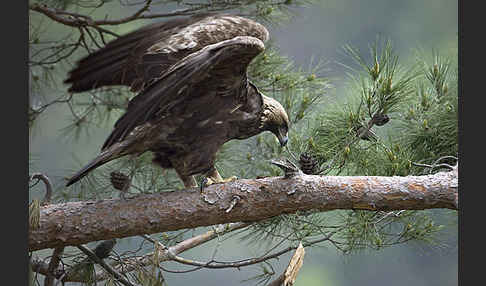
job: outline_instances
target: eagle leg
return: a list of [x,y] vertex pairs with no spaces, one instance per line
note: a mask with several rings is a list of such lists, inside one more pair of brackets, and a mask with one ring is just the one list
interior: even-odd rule
[[[188,189],[193,188],[197,188],[198,186],[196,180],[193,175],[188,175],[180,169],[179,169],[175,167],[174,168],[179,178],[183,183],[185,188]],[[153,161],[155,163],[159,164],[162,168],[166,168],[174,166],[179,166],[171,161],[166,160],[165,158],[157,154]]]
[[194,177],[195,176],[189,175],[191,176],[183,176],[179,175],[179,176],[183,183],[186,189],[193,188],[197,187],[198,185]]
[[228,178],[224,179],[223,179],[219,173],[216,168],[212,168],[209,172],[206,173],[206,177],[202,179],[201,186],[201,193],[205,186],[207,186],[218,183],[223,183],[230,182],[238,179],[237,178],[236,176],[232,176]]

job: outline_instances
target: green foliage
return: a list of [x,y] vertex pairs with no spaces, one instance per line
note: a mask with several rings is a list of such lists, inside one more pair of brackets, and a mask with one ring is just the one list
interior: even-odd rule
[[271,279],[275,277],[274,275],[276,274],[275,271],[270,263],[265,262],[265,263],[258,264],[259,270],[259,274],[256,275],[248,278],[249,279],[242,280],[241,283],[246,282],[252,282],[252,284],[257,286],[260,285],[267,285],[271,280]]
[[[322,165],[326,162],[322,169],[327,173],[332,171],[341,172],[346,164],[366,167],[376,162],[373,154],[382,153],[386,148],[379,148],[382,144],[381,139],[377,138],[373,130],[374,126],[380,127],[388,123],[389,118],[399,114],[400,106],[409,100],[413,93],[413,82],[419,76],[416,66],[405,68],[399,64],[398,57],[395,53],[390,41],[385,41],[380,44],[376,42],[370,48],[372,62],[368,63],[358,51],[349,46],[345,46],[344,50],[361,67],[362,72],[349,67],[355,74],[349,74],[353,87],[353,92],[344,104],[334,104],[317,118],[319,122],[312,134],[312,143],[309,147],[310,151],[317,156]],[[368,137],[369,144],[361,142]],[[371,155],[368,160],[363,154]],[[349,168],[348,173],[353,175]],[[369,162],[370,158],[375,162]]]
[[303,212],[302,213],[288,214],[281,215],[270,219],[252,224],[245,235],[241,236],[241,240],[251,245],[260,244],[269,248],[273,243],[280,242],[293,243],[304,242],[313,237],[325,234],[329,228],[329,223],[331,220],[327,214]]
[[87,281],[83,283],[83,285],[92,286],[96,285],[95,272],[95,267],[93,263],[90,259],[85,256],[84,257],[81,261],[76,261],[76,259],[73,261],[75,264],[67,270],[70,274],[71,275],[75,275],[77,280],[82,281]]
[[422,162],[431,163],[444,156],[456,156],[458,151],[458,115],[457,74],[457,65],[453,63],[453,59],[447,58],[434,50],[432,60],[427,60],[423,54],[419,54],[417,61],[421,64],[421,70],[423,75],[416,83],[415,97],[408,103],[408,109],[404,109],[399,128],[399,132],[401,135],[397,140],[414,150],[411,160],[418,162]]
[[343,49],[359,63],[366,74],[358,73],[358,77],[351,75],[354,80],[360,84],[361,101],[369,116],[371,117],[375,114],[389,114],[396,110],[397,105],[402,102],[406,101],[408,96],[412,93],[413,87],[410,83],[414,80],[417,75],[413,66],[408,69],[404,69],[399,63],[398,55],[396,55],[390,40],[381,42],[377,41],[370,47],[370,51],[373,62],[368,64],[358,51],[347,44]]
[[33,199],[31,203],[29,205],[29,228],[34,229],[38,229],[40,226],[40,201],[37,199]]
[[149,286],[162,286],[166,285],[165,280],[159,267],[159,254],[161,250],[160,244],[156,243],[154,246],[154,252],[152,264],[149,269],[145,268],[141,268],[137,271],[136,275],[134,275],[137,281],[140,285]]
[[293,127],[310,112],[314,110],[314,108],[328,91],[331,86],[328,79],[318,76],[325,66],[323,62],[311,63],[309,69],[305,70],[295,66],[291,60],[284,56],[270,43],[267,47],[265,51],[254,59],[248,70],[249,77],[261,92],[276,99],[282,103],[288,114]]
[[[346,46],[346,50],[356,61],[364,72],[356,71],[350,75],[354,88],[346,103],[340,106],[336,104],[318,117],[320,122],[311,133],[312,140],[308,145],[310,150],[322,162],[324,171],[337,173],[344,172],[349,175],[359,175],[404,176],[424,173],[424,167],[416,162],[436,164],[444,158],[453,165],[457,159],[451,161],[457,153],[457,76],[454,76],[458,66],[452,66],[456,53],[447,59],[434,50],[432,62],[425,60],[424,51],[417,58],[418,60],[407,69],[400,64],[389,42],[382,44],[382,52],[378,53],[376,43],[371,49],[372,64],[367,64],[362,56],[352,48]],[[377,218],[377,213],[365,211],[350,211],[343,214],[344,225],[342,236],[342,250],[346,253],[368,248],[377,249],[388,246],[413,241],[434,242],[434,238],[441,228],[425,212],[413,211],[402,212],[399,217],[391,213],[384,213]],[[371,127],[379,125],[374,120],[374,114],[387,114],[392,119],[373,140],[360,140],[355,126]]]
[[290,59],[281,55],[277,49],[270,44],[266,51],[254,59],[249,68],[248,72],[250,80],[257,86],[262,93],[278,100],[284,107],[288,113],[291,124],[289,132],[289,149],[285,150],[280,147],[276,138],[268,132],[259,135],[242,141],[229,141],[219,153],[218,164],[226,176],[235,175],[241,177],[250,178],[260,176],[275,176],[280,174],[280,170],[268,162],[273,158],[285,156],[290,156],[294,152],[301,153],[303,139],[299,136],[305,136],[312,123],[312,118],[319,110],[319,105],[332,87],[328,79],[319,75],[325,66],[323,62],[312,63],[308,70],[296,67]]
[[363,113],[359,114],[354,114],[353,102],[349,102],[343,106],[330,105],[327,112],[320,115],[319,122],[315,127],[309,140],[308,149],[312,154],[316,155],[321,164],[327,163],[325,169],[332,167],[333,164],[342,164],[349,156],[356,153],[356,144],[351,145],[352,142],[357,142],[356,138],[355,126],[359,126]]
[[[71,0],[38,0],[34,1],[30,1],[30,2],[35,3],[37,3],[45,5],[49,7],[60,9],[62,9],[64,10],[76,3],[80,2],[84,2],[86,0],[81,1]],[[90,2],[94,3],[96,1],[89,1],[89,0],[85,2]],[[97,1],[98,3],[100,2],[98,1]]]
[[433,220],[422,212],[410,211],[386,212],[352,211],[346,211],[342,218],[343,222],[346,226],[340,234],[343,239],[341,243],[343,253],[350,253],[365,250],[370,248],[377,250],[385,247],[412,241],[420,241],[430,243],[435,243],[434,239],[434,234],[441,230],[442,226],[438,226],[434,224]]
[[393,144],[390,148],[382,144],[368,144],[368,146],[362,146],[367,143],[363,143],[355,145],[349,157],[350,162],[347,166],[347,169],[350,174],[361,174],[369,176],[405,176],[409,175],[412,167],[410,159],[412,150],[403,148],[398,144]]
[[35,282],[35,275],[32,269],[31,264],[31,256],[29,256],[29,264],[27,265],[28,269],[28,280],[29,286],[33,286],[36,285]]
[[[451,72],[458,67],[452,67],[453,58],[449,60],[434,52],[432,64],[424,60],[414,62],[407,66],[399,61],[389,40],[380,44],[376,43],[370,47],[371,63],[367,63],[363,56],[348,45],[344,50],[357,62],[359,69],[349,68],[354,73],[349,73],[352,88],[344,103],[325,101],[319,96],[315,101],[326,106],[320,113],[305,112],[308,116],[294,124],[290,146],[288,154],[273,149],[275,142],[267,142],[263,136],[246,143],[248,147],[242,152],[252,166],[261,172],[268,169],[266,175],[274,175],[278,171],[261,165],[268,164],[269,157],[286,156],[297,161],[292,151],[298,154],[311,153],[318,161],[321,173],[378,176],[404,176],[423,173],[424,168],[415,162],[434,162],[442,156],[455,156],[457,151],[457,79]],[[420,211],[380,212],[360,211],[334,211],[327,214],[287,214],[254,224],[242,239],[251,244],[261,244],[269,248],[276,243],[292,244],[298,241],[308,241],[313,237],[325,236],[336,232],[337,236],[332,239],[332,244],[344,253],[352,253],[366,249],[377,249],[414,241],[435,245],[435,239],[443,226],[436,225],[428,213]],[[287,98],[284,92],[280,97],[295,121],[299,103],[298,94]],[[283,87],[289,85],[288,77],[277,76]],[[275,78],[277,68],[272,68],[267,78]],[[367,139],[362,136],[368,129],[373,132]],[[286,104],[290,97],[294,104]],[[244,168],[245,162],[236,168]]]

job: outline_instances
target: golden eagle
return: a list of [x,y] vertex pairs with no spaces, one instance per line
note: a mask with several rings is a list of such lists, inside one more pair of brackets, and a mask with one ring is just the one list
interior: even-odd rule
[[104,47],[79,61],[65,82],[71,84],[69,92],[81,92],[104,86],[125,85],[140,93],[129,102],[126,112],[119,118],[97,157],[68,180],[67,187],[79,180],[93,169],[112,160],[129,154],[138,155],[150,150],[154,155],[153,162],[164,168],[174,168],[186,188],[198,186],[193,175],[204,174],[210,182],[224,182],[214,166],[217,151],[226,142],[233,139],[246,139],[267,130],[274,133],[283,147],[288,139],[289,118],[282,105],[275,100],[260,93],[247,77],[247,67],[254,58],[264,50],[264,43],[268,38],[268,30],[259,23],[239,16],[223,14],[205,14],[148,25],[111,41]]

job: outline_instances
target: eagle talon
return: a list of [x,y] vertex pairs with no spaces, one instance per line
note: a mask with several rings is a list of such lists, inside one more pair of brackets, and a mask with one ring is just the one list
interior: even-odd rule
[[202,193],[204,189],[204,188],[207,184],[209,181],[209,179],[205,177],[203,177],[200,182],[200,192]]
[[210,178],[206,178],[208,179],[208,183],[207,181],[206,186],[208,186],[212,184],[217,184],[226,183],[234,181],[238,179],[236,176],[232,176],[225,179],[219,178],[214,179]]
[[216,184],[225,183],[234,181],[238,179],[236,176],[232,176],[230,177],[225,179],[219,178],[215,179],[210,177],[203,177],[200,182],[200,192],[203,192],[204,187],[211,186],[209,185]]
[[225,183],[234,181],[238,179],[236,176],[232,176],[230,177],[225,179],[220,183]]
[[203,192],[204,187],[207,187],[213,184],[217,183],[219,182],[217,182],[212,179],[208,177],[204,177],[201,179],[200,186],[200,191]]

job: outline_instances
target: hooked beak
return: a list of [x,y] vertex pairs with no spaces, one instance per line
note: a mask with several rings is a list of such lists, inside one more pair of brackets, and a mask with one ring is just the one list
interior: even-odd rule
[[288,136],[278,136],[278,139],[280,143],[281,147],[285,147],[288,141]]

